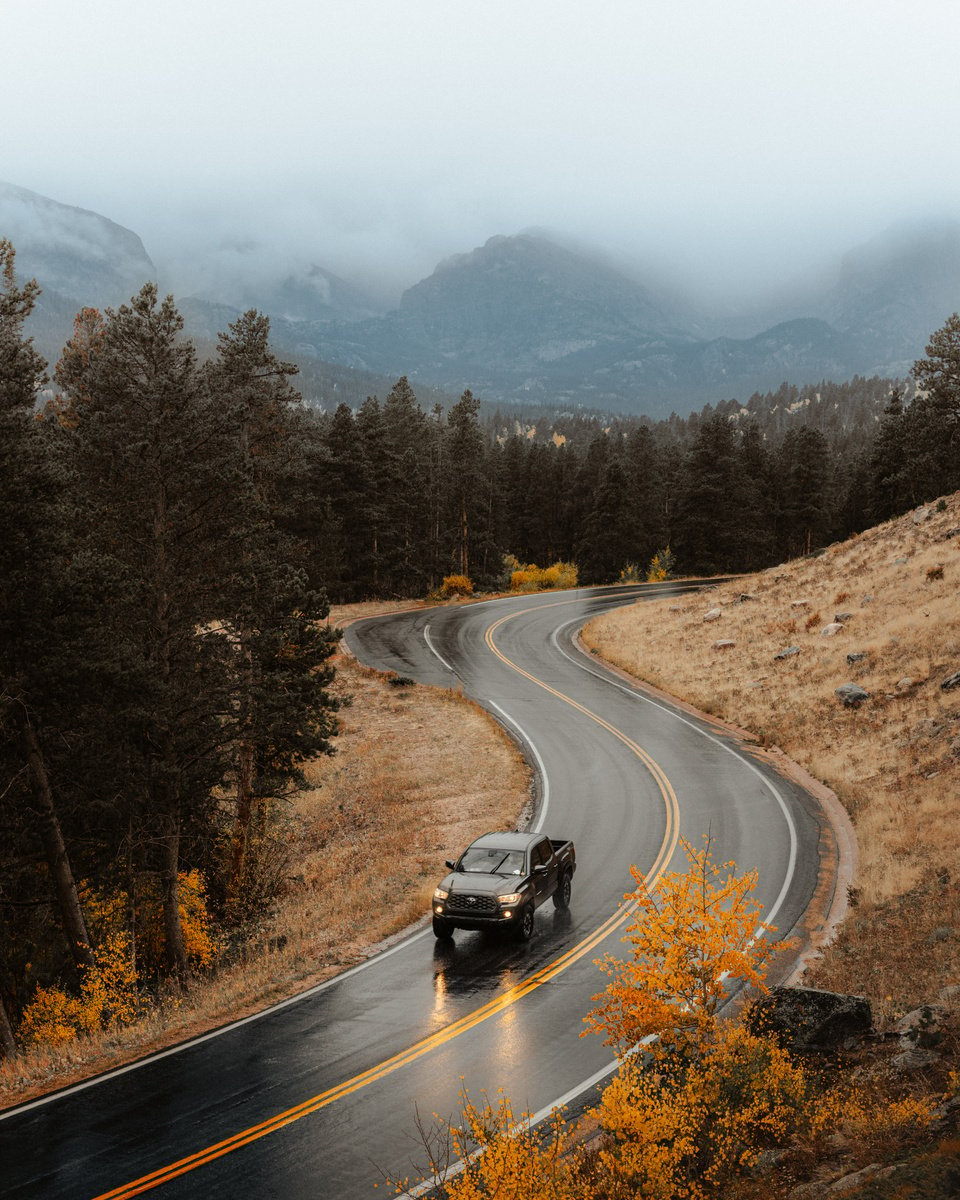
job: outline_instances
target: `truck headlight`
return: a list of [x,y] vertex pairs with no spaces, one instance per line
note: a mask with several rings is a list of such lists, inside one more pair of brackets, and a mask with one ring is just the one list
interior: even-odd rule
[[513,906],[519,903],[522,895],[521,891],[508,894],[498,896],[498,898],[501,905]]
[[434,900],[441,901],[447,899],[450,891],[437,887],[434,893]]

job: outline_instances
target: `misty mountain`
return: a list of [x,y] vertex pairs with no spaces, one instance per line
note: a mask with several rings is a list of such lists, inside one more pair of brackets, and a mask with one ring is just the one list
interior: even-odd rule
[[31,320],[30,331],[45,354],[57,353],[71,333],[74,316],[82,306],[115,306],[129,299],[145,282],[156,278],[156,270],[137,234],[95,212],[64,204],[10,183],[0,182],[0,236],[10,239],[17,251],[16,268],[20,279],[36,278],[44,289]]
[[431,276],[404,292],[397,311],[379,320],[319,329],[324,357],[382,373],[402,373],[455,392],[467,386],[486,398],[522,404],[551,403],[663,415],[672,409],[776,387],[785,380],[844,379],[863,369],[869,358],[855,335],[842,332],[821,319],[806,317],[780,322],[752,338],[704,338],[672,298],[661,295],[589,255],[565,248],[541,236],[492,237],[483,247],[440,264]]
[[905,374],[923,351],[931,333],[941,326],[948,316],[960,308],[960,222],[942,222],[896,226],[849,252],[840,263],[837,278],[818,304],[818,314],[839,330],[857,336],[862,354],[872,359],[886,374]]
[[[306,258],[302,267],[265,263],[261,254],[231,252],[231,265],[249,261],[250,275],[227,285],[214,252],[202,295],[177,298],[191,335],[208,344],[245,308],[257,307],[271,316],[274,342],[281,353],[301,363],[314,403],[352,396],[373,380],[409,376],[418,388],[456,395],[468,387],[485,400],[524,408],[539,404],[661,416],[777,388],[783,383],[843,382],[856,375],[904,377],[932,334],[960,304],[960,223],[895,228],[850,251],[825,280],[791,288],[787,297],[750,317],[731,313],[732,336],[709,336],[704,331],[721,326],[683,306],[661,285],[635,278],[598,256],[535,233],[491,237],[483,246],[440,263],[431,275],[405,290],[395,311],[384,313],[363,291]],[[44,290],[29,328],[42,352],[54,361],[72,329],[73,315],[85,304],[116,306],[157,274],[138,235],[97,214],[58,203],[13,185],[0,185],[0,234],[14,241],[20,277],[36,276]]]

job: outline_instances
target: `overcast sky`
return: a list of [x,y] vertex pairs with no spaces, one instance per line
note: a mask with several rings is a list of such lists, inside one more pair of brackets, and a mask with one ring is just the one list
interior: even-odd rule
[[469,5],[449,0],[89,0],[0,0],[4,48],[0,82],[0,178],[110,217],[138,232],[161,271],[179,291],[195,289],[206,254],[270,263],[317,262],[358,280],[382,276],[395,289],[413,283],[445,256],[478,246],[491,235],[542,226],[640,259],[677,264],[680,278],[713,290],[767,283],[867,239],[897,220],[927,215],[960,217],[960,3],[950,0],[492,0]]

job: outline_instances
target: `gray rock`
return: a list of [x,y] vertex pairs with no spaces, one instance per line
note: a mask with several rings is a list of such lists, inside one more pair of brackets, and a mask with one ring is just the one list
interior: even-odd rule
[[834,636],[845,629],[841,622],[834,622],[829,624],[828,624],[821,629],[821,637],[829,637]]
[[747,1026],[755,1033],[772,1034],[786,1046],[798,1051],[838,1047],[848,1039],[866,1035],[872,1029],[872,1012],[867,998],[798,987],[774,987],[769,994],[754,1002],[747,1014]]
[[717,620],[722,616],[722,611],[718,608],[714,608],[705,613],[702,619],[705,622],[709,622]]
[[912,1046],[895,1056],[891,1061],[892,1068],[901,1073],[910,1073],[928,1068],[938,1062],[941,1056],[935,1051],[914,1046]]
[[914,1046],[924,1049],[931,1049],[940,1044],[944,1038],[943,1027],[945,1009],[938,1005],[924,1005],[904,1015],[895,1026],[895,1032],[899,1034],[902,1042],[908,1046]]
[[960,671],[957,671],[943,681],[940,686],[942,690],[951,690],[960,686]]
[[856,652],[851,652],[846,655],[846,660],[850,665],[854,665],[859,662],[865,661],[868,657],[868,653],[863,651],[858,651]]
[[798,646],[790,646],[780,651],[774,655],[774,660],[783,660],[801,653],[801,648]]
[[799,599],[791,602],[791,608],[805,608],[810,606],[810,601],[807,599]]
[[755,595],[748,593],[741,593],[735,603],[755,602],[758,599]]
[[914,685],[914,680],[909,677],[904,677],[898,681],[895,687],[896,692],[902,694],[910,690]]
[[937,539],[937,541],[945,541],[960,536],[960,527],[956,527],[943,532]]
[[950,984],[941,989],[938,995],[938,1000],[942,1006],[951,1011],[960,1011],[960,984]]
[[914,511],[912,515],[912,520],[915,525],[921,524],[929,520],[932,515],[931,509],[927,507],[921,507]]
[[736,645],[735,641],[731,639],[719,639],[712,644],[712,648],[715,650],[726,650]]
[[907,560],[906,556],[899,556],[893,560],[893,565],[902,565],[906,564]]
[[875,597],[871,594],[866,594],[868,595],[864,595],[861,601],[861,606],[866,606],[874,602]]
[[857,684],[852,682],[848,682],[835,689],[835,694],[844,706],[856,708],[864,701],[870,698],[870,693]]
[[851,620],[854,615],[850,612],[841,612],[834,615],[834,623],[844,624]]

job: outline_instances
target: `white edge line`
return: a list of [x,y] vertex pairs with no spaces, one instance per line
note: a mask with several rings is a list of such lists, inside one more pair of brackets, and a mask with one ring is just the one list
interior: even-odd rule
[[442,657],[436,649],[430,636],[430,626],[429,623],[425,625],[423,633],[424,640],[428,648],[446,669],[452,674],[456,674],[453,667]]
[[519,735],[523,744],[527,746],[535,759],[542,783],[541,801],[539,814],[535,823],[532,827],[533,832],[539,832],[545,820],[549,805],[549,781],[545,765],[541,756],[535,745],[517,721],[511,717],[498,705],[491,701],[487,701],[488,705],[498,713],[507,724],[512,725]]

